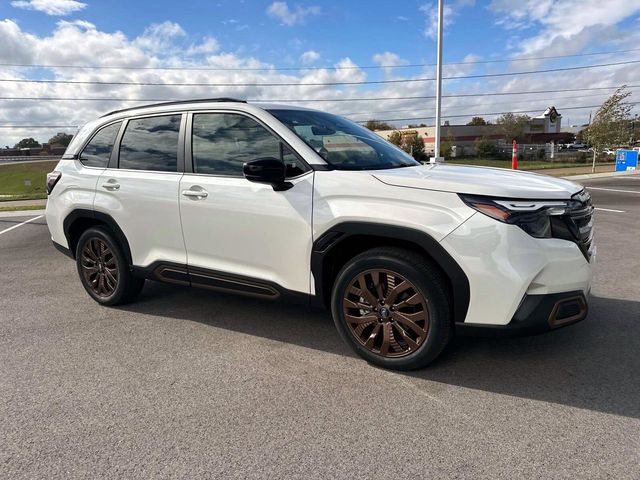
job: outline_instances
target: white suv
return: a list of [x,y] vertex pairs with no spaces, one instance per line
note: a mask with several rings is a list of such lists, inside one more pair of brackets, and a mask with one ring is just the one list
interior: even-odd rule
[[134,299],[147,279],[272,299],[302,300],[330,308],[340,335],[366,360],[389,368],[408,369],[425,366],[442,351],[454,332],[503,334],[544,331],[579,321],[586,317],[593,251],[591,197],[582,187],[572,182],[529,173],[444,164],[424,165],[370,131],[343,118],[319,111],[287,106],[258,106],[231,99],[166,103],[112,112],[80,128],[55,171],[48,175],[47,223],[55,246],[76,260],[83,288],[101,305],[117,305]]

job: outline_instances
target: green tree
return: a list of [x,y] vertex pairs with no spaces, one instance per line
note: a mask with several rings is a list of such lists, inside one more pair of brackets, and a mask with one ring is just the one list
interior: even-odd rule
[[405,138],[404,147],[405,151],[413,156],[416,160],[421,162],[426,160],[425,150],[423,137],[416,133]]
[[55,135],[49,139],[47,143],[50,145],[59,145],[65,147],[67,147],[71,141],[73,137],[73,135],[61,132],[60,132]]
[[521,140],[524,135],[525,128],[530,123],[530,118],[527,114],[520,115],[508,112],[502,115],[497,119],[496,123],[499,127],[499,131],[503,136],[504,140],[508,143],[515,139],[516,140]]
[[389,135],[388,140],[391,143],[399,147],[402,147],[403,142],[403,138],[401,132],[397,131],[394,131]]
[[479,157],[494,157],[497,153],[497,147],[494,142],[486,137],[477,137],[474,142],[474,146],[476,153]]
[[451,158],[452,154],[452,148],[454,145],[454,137],[451,130],[447,129],[446,133],[441,137],[440,150],[440,156],[447,159]]
[[596,113],[593,120],[586,130],[586,137],[593,149],[593,160],[592,171],[595,171],[595,165],[597,154],[604,149],[626,144],[629,140],[629,129],[630,113],[632,105],[624,101],[631,95],[630,91],[626,90],[626,85],[620,88],[605,101]]
[[393,130],[394,128],[393,126],[385,122],[380,121],[373,119],[368,121],[363,125],[367,128],[372,131],[381,130]]
[[21,148],[40,148],[41,146],[34,138],[28,137],[30,138],[25,138],[21,140],[16,144],[15,144],[14,148],[18,149]]
[[474,126],[480,126],[487,125],[488,123],[484,118],[477,116],[476,116],[471,119],[471,121],[467,123],[467,125]]
[[585,143],[587,142],[586,133],[586,128],[581,128],[583,129],[579,130],[575,136],[575,143]]

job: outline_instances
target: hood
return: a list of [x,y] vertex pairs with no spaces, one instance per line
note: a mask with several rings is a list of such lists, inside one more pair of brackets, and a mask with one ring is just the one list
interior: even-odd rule
[[510,198],[535,199],[568,199],[574,194],[582,190],[582,186],[570,181],[539,174],[504,169],[446,164],[436,164],[376,171],[371,173],[376,179],[388,185],[411,188]]

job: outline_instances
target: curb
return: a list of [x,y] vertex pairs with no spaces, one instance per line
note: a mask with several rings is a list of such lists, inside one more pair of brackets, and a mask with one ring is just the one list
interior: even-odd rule
[[562,178],[570,180],[591,179],[611,177],[632,175],[636,175],[640,174],[640,171],[632,171],[628,172],[609,172],[599,173],[583,174],[571,175],[560,177]]

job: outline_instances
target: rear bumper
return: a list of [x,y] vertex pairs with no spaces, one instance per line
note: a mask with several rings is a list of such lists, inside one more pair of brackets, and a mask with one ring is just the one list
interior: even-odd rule
[[505,325],[499,325],[464,323],[456,323],[456,332],[463,335],[480,336],[499,336],[508,337],[543,333],[547,331],[553,330],[579,322],[585,319],[588,313],[588,303],[583,291],[568,292],[540,295],[526,295],[517,310],[511,321]]
[[76,259],[74,255],[69,248],[65,247],[66,246],[61,245],[54,240],[52,240],[53,246],[60,252],[72,259]]

